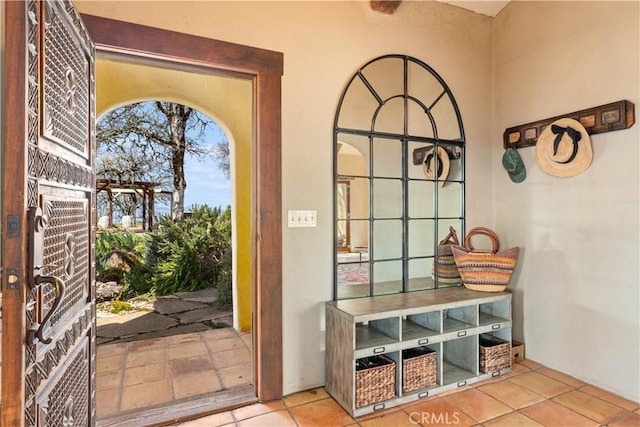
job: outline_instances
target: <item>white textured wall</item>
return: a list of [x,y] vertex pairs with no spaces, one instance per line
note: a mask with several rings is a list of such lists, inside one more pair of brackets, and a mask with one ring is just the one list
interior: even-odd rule
[[509,127],[624,99],[634,102],[638,120],[639,92],[640,15],[638,2],[522,2],[511,2],[494,20],[494,117],[492,158],[495,175],[495,226],[507,245],[521,245],[520,263],[513,283],[514,295],[515,336],[526,343],[527,357],[636,401],[640,401],[639,252],[639,124],[625,130],[591,136],[594,162],[584,174],[570,178],[558,178],[546,174],[535,164],[535,148],[519,149],[527,169],[527,179],[521,184],[512,184],[501,165],[501,134]]
[[411,55],[429,64],[446,80],[459,104],[469,145],[468,218],[485,225],[492,217],[486,194],[487,183],[491,181],[491,126],[491,18],[434,2],[404,2],[393,16],[388,16],[370,10],[368,1],[346,2],[226,2],[222,1],[176,2],[151,2],[76,1],[81,12],[283,52],[284,70],[282,93],[283,213],[292,208],[318,210],[318,228],[288,229],[283,217],[283,243],[284,393],[290,393],[324,384],[324,303],[332,297],[332,262],[333,240],[332,209],[332,133],[333,119],[339,95],[353,72],[367,61],[383,54],[398,53]]

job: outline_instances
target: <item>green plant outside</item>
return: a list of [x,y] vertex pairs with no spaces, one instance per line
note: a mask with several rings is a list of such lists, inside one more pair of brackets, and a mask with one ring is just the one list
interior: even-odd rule
[[[151,233],[106,232],[99,235],[96,242],[96,271],[97,279],[103,281],[114,280],[125,285],[124,295],[132,296],[149,292],[161,295],[184,291],[192,291],[212,287],[218,290],[218,305],[231,305],[232,270],[231,229],[231,208],[211,208],[205,205],[195,207],[191,214],[179,221],[174,221],[168,216],[160,217],[158,230]],[[119,261],[114,267],[114,257]]]
[[116,300],[98,304],[97,306],[98,310],[107,311],[113,314],[117,314],[126,311],[132,311],[136,309],[129,303],[125,301],[114,301]]

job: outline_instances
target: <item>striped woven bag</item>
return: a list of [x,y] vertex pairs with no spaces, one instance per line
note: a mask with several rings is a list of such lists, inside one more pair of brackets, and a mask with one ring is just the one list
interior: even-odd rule
[[451,225],[450,227],[450,232],[441,242],[440,240],[437,250],[437,260],[432,265],[432,279],[436,276],[440,284],[459,284],[461,281],[460,274],[457,267],[451,250],[452,246],[458,246],[459,243],[456,231]]
[[[492,230],[482,227],[478,227],[469,231],[465,239],[465,246],[452,246],[451,250],[465,287],[472,290],[491,292],[500,292],[505,290],[515,267],[519,251],[518,246],[499,252],[499,242],[497,236]],[[488,236],[492,242],[492,250],[475,250],[471,244],[471,237],[477,234]]]

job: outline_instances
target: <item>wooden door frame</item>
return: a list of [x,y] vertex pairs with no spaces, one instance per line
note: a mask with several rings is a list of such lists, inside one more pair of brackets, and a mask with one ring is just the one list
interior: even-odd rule
[[[3,5],[5,33],[3,105],[4,113],[2,128],[3,135],[2,146],[2,241],[1,245],[2,265],[2,370],[1,375],[2,393],[0,425],[22,419],[24,411],[24,370],[26,331],[25,303],[27,296],[28,247],[24,229],[27,225],[27,215],[25,199],[27,192],[27,123],[23,116],[27,105],[26,93],[27,81],[27,51],[26,6],[21,2],[7,2]],[[8,224],[11,217],[13,225]],[[15,37],[6,37],[13,33]],[[5,197],[10,194],[16,197]]]
[[156,59],[179,67],[190,66],[202,67],[214,71],[240,75],[253,81],[254,134],[253,141],[252,191],[253,303],[253,352],[254,385],[258,399],[264,401],[282,398],[283,393],[282,346],[282,236],[281,207],[281,77],[283,73],[283,53],[271,51],[89,15],[80,15],[98,52],[114,52],[142,58]]
[[[1,406],[0,425],[24,425],[26,421],[34,422],[46,414],[42,412],[35,413],[40,403],[38,399],[51,392],[60,378],[54,368],[67,365],[66,355],[80,356],[83,349],[89,365],[94,365],[92,342],[86,337],[93,326],[90,318],[91,306],[95,297],[91,289],[82,289],[86,304],[86,317],[80,315],[71,327],[63,315],[60,323],[68,326],[66,330],[57,332],[55,345],[34,349],[39,344],[28,344],[28,327],[36,326],[34,321],[40,321],[34,313],[41,309],[28,306],[35,301],[29,286],[35,284],[33,279],[35,255],[28,251],[38,245],[29,242],[34,233],[28,219],[28,209],[41,202],[44,195],[68,201],[65,197],[74,192],[91,195],[92,172],[84,166],[93,161],[93,141],[75,152],[54,142],[41,151],[33,147],[52,135],[41,129],[45,99],[43,53],[42,16],[36,15],[44,12],[39,3],[15,2],[4,2],[3,28],[5,45],[3,55],[4,70],[1,170],[1,238],[2,334]],[[67,13],[64,20],[70,32],[79,31],[75,36],[83,36],[79,23],[67,21],[77,19],[76,14],[62,10],[59,2],[50,10],[54,15]],[[48,168],[56,169],[47,177],[49,192],[40,193],[39,179],[47,174],[41,171]],[[78,40],[81,55],[89,55],[90,45],[88,39]],[[93,379],[88,379],[85,399],[91,408]],[[93,62],[87,58],[87,78],[93,78]],[[93,257],[93,249],[82,249],[86,256],[85,265]],[[86,100],[90,103],[92,82],[87,82]],[[90,224],[86,224],[86,239],[93,240]],[[89,268],[89,275],[82,284],[86,287],[94,278]],[[90,210],[92,203],[84,196],[82,206]],[[25,408],[32,408],[33,419],[28,420]],[[68,182],[62,175],[61,170],[70,171]],[[24,372],[27,363],[32,363],[30,372]],[[85,415],[90,421],[93,415],[91,409]],[[88,126],[92,119],[87,117],[83,123]],[[27,346],[34,350],[28,358]],[[39,107],[30,108],[39,102]],[[85,337],[80,345],[80,336]]]

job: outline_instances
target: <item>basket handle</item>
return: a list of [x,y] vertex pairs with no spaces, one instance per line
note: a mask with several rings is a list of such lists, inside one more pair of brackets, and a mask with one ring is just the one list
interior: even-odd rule
[[[469,231],[465,239],[465,246],[468,250],[476,252],[490,252],[494,254],[498,252],[499,248],[499,241],[497,235],[491,230],[487,228],[483,227],[476,227]],[[477,234],[484,235],[490,238],[492,243],[492,251],[484,250],[475,250],[471,243],[471,237]]]
[[457,235],[455,230],[451,225],[450,227],[450,231],[448,235],[441,241],[440,241],[439,245],[449,245],[447,244],[459,245],[459,243]]

